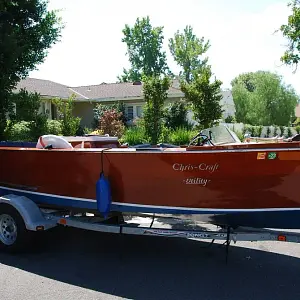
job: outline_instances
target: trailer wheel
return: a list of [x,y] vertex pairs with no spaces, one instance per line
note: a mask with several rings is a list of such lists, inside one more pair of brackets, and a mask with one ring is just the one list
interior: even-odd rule
[[29,246],[33,236],[33,232],[27,230],[23,219],[19,213],[16,209],[10,206],[6,205],[1,205],[0,208],[0,251],[8,252],[13,253],[24,251]]

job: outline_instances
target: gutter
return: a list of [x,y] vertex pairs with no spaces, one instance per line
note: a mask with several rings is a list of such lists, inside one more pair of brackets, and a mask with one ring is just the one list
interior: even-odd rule
[[[143,96],[136,96],[134,97],[116,97],[108,98],[93,98],[95,99],[87,98],[86,100],[84,99],[75,99],[75,102],[89,102],[93,103],[104,102],[123,101],[141,100],[145,100]],[[175,93],[177,94],[172,94],[168,95],[168,98],[175,98],[182,97],[185,95],[182,93]]]

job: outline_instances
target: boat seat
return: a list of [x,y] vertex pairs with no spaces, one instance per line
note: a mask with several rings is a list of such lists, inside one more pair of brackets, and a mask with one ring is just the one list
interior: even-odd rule
[[65,139],[61,136],[53,135],[42,135],[44,136],[40,136],[37,143],[36,148],[41,149],[73,149],[73,146]]
[[91,148],[91,143],[89,142],[81,141],[81,142],[75,145],[73,143],[73,147],[76,148]]

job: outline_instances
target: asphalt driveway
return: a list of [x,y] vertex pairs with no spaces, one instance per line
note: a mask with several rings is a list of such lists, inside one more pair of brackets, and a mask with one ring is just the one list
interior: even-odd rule
[[230,248],[228,265],[225,261],[225,249],[218,244],[214,244],[207,249],[208,243],[177,239],[171,239],[156,237],[123,236],[62,228],[53,230],[43,237],[43,246],[34,253],[15,256],[0,254],[0,296],[1,300],[82,299],[173,299],[228,299],[232,300],[261,299],[287,299],[300,299],[300,245],[274,242],[240,243]]

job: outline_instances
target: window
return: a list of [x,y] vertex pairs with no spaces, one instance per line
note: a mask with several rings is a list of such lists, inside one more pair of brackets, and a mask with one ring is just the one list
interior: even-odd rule
[[136,113],[137,117],[140,117],[138,118],[142,117],[142,106],[136,106]]
[[127,109],[127,118],[130,120],[134,119],[133,118],[133,106],[128,106]]

